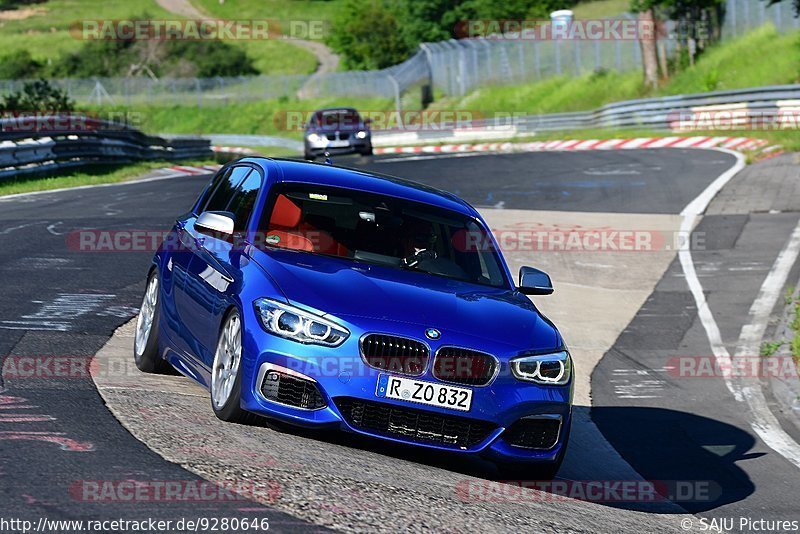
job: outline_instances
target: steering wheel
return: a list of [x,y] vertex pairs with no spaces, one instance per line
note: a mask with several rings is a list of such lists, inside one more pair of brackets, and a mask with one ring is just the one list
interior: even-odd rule
[[404,267],[409,268],[413,268],[417,266],[420,262],[425,261],[434,260],[439,256],[435,251],[427,249],[422,249],[417,251],[413,254],[402,259],[402,263]]

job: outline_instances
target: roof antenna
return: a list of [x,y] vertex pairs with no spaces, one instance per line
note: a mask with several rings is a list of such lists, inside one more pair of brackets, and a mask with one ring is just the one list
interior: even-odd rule
[[333,165],[333,162],[330,154],[331,153],[326,150],[324,153],[325,161],[324,163],[328,165]]

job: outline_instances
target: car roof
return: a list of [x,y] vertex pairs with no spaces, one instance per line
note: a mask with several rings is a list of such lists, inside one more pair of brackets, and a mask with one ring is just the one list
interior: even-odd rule
[[320,114],[338,112],[352,112],[357,113],[357,110],[355,108],[343,107],[337,107],[335,108],[325,108],[316,110],[313,114]]
[[478,215],[477,211],[465,201],[450,193],[416,182],[388,175],[326,164],[297,160],[274,158],[246,158],[243,162],[249,161],[260,164],[269,170],[268,162],[275,164],[280,170],[280,176],[275,178],[276,182],[311,184],[351,189],[416,201],[452,210],[473,217]]

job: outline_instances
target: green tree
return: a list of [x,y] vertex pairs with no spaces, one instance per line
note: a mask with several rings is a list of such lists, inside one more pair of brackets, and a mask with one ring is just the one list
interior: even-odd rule
[[401,36],[400,29],[396,16],[387,6],[383,0],[347,0],[334,18],[332,32],[327,42],[333,49],[343,55],[343,64],[348,69],[380,69],[396,64],[406,59],[413,48],[408,46]]

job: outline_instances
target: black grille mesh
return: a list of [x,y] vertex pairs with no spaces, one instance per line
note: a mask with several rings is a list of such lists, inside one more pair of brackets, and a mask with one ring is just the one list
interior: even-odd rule
[[354,428],[374,433],[422,443],[429,443],[457,448],[471,448],[486,439],[497,426],[491,423],[458,416],[445,415],[409,408],[345,397],[338,397],[333,400],[345,419]]
[[537,449],[549,449],[556,445],[558,438],[561,420],[549,418],[526,418],[518,420],[514,423],[503,433],[502,437],[504,441],[513,446]]
[[369,334],[362,339],[361,347],[362,357],[369,366],[382,370],[415,376],[421,375],[425,370],[429,356],[429,348],[423,343],[410,339],[380,334]]
[[498,362],[490,355],[472,350],[453,347],[441,347],[435,356],[433,368],[433,375],[440,380],[474,386],[482,386],[488,384],[494,376]]
[[261,389],[263,395],[268,399],[286,405],[307,409],[318,409],[324,407],[326,403],[321,395],[315,382],[273,370],[266,373]]

